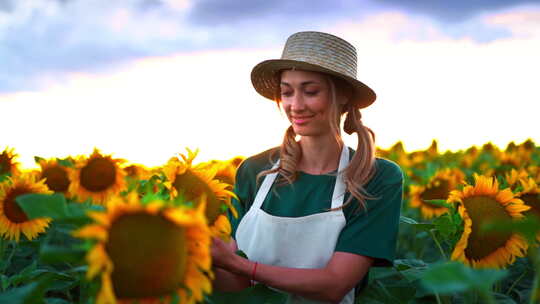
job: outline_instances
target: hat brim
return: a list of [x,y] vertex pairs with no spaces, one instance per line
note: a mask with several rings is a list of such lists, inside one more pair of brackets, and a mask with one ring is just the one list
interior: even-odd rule
[[254,89],[261,95],[272,100],[276,100],[279,89],[279,80],[276,75],[283,70],[295,68],[295,69],[325,73],[338,77],[348,82],[351,86],[353,90],[353,95],[350,101],[359,108],[364,108],[372,104],[376,99],[376,94],[372,89],[360,81],[356,79],[321,66],[301,61],[282,59],[274,59],[264,61],[258,64],[252,69],[251,75],[251,79]]

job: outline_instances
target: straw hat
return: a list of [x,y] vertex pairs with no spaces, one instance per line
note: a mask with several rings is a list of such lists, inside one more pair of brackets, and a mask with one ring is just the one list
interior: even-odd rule
[[338,77],[348,82],[352,87],[354,92],[351,101],[359,108],[364,108],[375,102],[376,96],[374,91],[356,78],[357,70],[357,58],[356,49],[348,42],[340,38],[330,34],[319,32],[307,31],[293,34],[287,40],[282,54],[281,59],[265,60],[254,67],[251,73],[252,84],[257,92],[268,99],[274,100],[279,91],[279,80],[276,75],[282,70],[294,68],[299,70],[303,70],[327,73]]

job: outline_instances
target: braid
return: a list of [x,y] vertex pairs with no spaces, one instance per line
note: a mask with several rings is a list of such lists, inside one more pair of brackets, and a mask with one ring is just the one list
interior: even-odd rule
[[[345,106],[346,117],[343,128],[347,134],[357,133],[358,142],[356,152],[350,162],[345,172],[345,182],[347,191],[351,193],[353,197],[357,199],[364,208],[366,200],[371,198],[364,188],[375,172],[375,146],[374,142],[375,136],[374,132],[369,128],[363,125],[361,113],[359,109],[350,103]],[[349,204],[350,200],[344,204]]]
[[296,178],[297,174],[296,169],[299,161],[301,157],[301,149],[300,145],[296,140],[296,135],[291,124],[288,128],[286,132],[280,153],[280,160],[279,173],[288,183],[292,184]]
[[278,168],[261,171],[257,176],[257,180],[266,175],[277,172],[279,173],[278,178],[281,179],[280,184],[292,184],[296,179],[297,175],[296,168],[299,161],[301,157],[301,149],[300,144],[296,140],[296,135],[291,124],[287,130],[284,137],[280,150],[280,164]]

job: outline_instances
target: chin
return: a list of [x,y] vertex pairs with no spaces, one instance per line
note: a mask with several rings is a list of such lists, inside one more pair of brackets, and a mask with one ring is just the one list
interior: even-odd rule
[[323,133],[318,130],[314,130],[307,128],[299,128],[293,127],[295,134],[303,137],[316,136],[321,136]]

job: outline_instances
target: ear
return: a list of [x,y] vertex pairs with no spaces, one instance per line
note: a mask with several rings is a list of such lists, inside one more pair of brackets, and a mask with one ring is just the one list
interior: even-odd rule
[[335,82],[337,93],[336,91],[337,97],[339,104],[344,105],[348,103],[351,99],[353,94],[353,90],[350,84],[348,83],[344,80],[337,78]]

